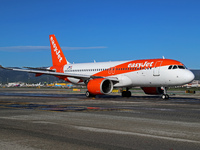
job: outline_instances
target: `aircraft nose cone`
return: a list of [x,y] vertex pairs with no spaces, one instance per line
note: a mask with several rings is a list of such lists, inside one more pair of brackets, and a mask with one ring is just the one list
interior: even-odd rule
[[188,71],[185,77],[186,82],[190,83],[191,82],[193,81],[195,77],[193,73],[190,71]]

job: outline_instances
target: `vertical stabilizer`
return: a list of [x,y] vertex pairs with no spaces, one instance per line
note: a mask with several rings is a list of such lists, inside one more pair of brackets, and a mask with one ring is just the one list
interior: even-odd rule
[[68,63],[61,49],[61,47],[60,47],[56,38],[55,35],[49,35],[50,40],[51,52],[52,56],[52,60],[53,66],[63,66],[67,64],[68,64]]

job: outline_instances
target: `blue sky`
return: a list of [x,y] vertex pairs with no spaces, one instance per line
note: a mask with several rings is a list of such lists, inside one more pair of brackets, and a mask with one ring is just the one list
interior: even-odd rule
[[4,66],[14,66],[18,67],[27,66],[37,67],[42,66],[51,66],[52,64],[49,43],[49,35],[54,33],[68,61],[77,63],[86,62],[92,62],[95,60],[98,62],[106,61],[129,60],[139,59],[158,58],[163,57],[178,60],[185,64],[189,68],[196,69],[200,68],[199,58],[200,50],[200,0],[107,0],[36,0],[32,1],[22,0],[1,0],[0,11],[0,64]]

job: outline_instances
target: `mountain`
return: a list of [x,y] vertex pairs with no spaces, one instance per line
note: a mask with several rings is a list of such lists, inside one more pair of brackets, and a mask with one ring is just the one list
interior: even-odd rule
[[191,71],[193,72],[195,76],[195,80],[200,80],[200,70],[196,69],[192,69]]
[[44,75],[37,77],[35,77],[35,74],[31,73],[16,71],[9,70],[3,69],[0,68],[0,83],[5,84],[11,82],[16,82],[33,83],[40,83],[38,82],[44,83],[44,82],[49,83],[56,82],[54,81],[58,81],[60,80],[56,77],[48,75]]

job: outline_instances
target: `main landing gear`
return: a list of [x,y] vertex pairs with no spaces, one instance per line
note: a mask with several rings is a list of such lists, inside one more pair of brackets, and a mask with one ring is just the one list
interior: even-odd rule
[[129,88],[126,88],[126,91],[122,91],[122,97],[131,97],[131,91],[130,93]]
[[162,87],[163,91],[162,99],[165,100],[169,99],[169,95],[167,93],[167,88],[166,87]]
[[85,93],[86,97],[94,97],[97,96],[92,94],[88,91],[85,91],[87,92]]

